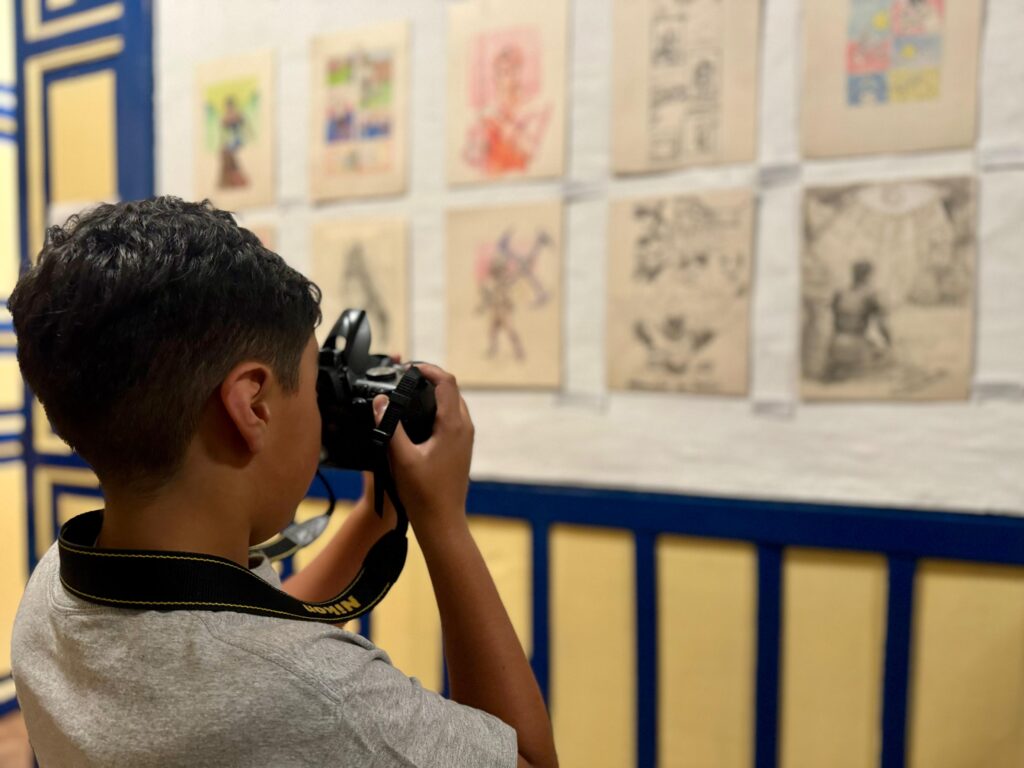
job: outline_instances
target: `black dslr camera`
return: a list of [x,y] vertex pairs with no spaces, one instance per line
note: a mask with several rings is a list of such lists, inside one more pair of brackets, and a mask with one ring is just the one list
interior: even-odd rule
[[[401,423],[408,437],[415,443],[425,442],[432,433],[436,410],[433,384],[421,375],[415,366],[396,364],[389,356],[370,353],[371,336],[369,320],[364,310],[347,309],[339,317],[320,350],[317,395],[322,424],[321,466],[357,470],[377,470],[374,438],[375,422],[372,405],[373,398],[381,393],[401,400]],[[339,338],[344,344],[339,348]]]

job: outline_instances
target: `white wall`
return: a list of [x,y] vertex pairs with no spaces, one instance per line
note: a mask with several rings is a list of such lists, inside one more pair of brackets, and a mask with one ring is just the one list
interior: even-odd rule
[[[609,89],[611,0],[575,0],[571,26],[569,167],[563,182],[497,184],[488,188],[448,189],[444,167],[445,0],[159,0],[156,31],[158,191],[192,198],[192,84],[198,61],[271,47],[278,53],[278,206],[248,213],[246,221],[276,223],[280,253],[299,269],[308,265],[311,224],[321,216],[403,214],[411,221],[413,357],[443,362],[445,355],[444,284],[444,213],[449,207],[564,197],[567,203],[565,386],[560,394],[467,392],[477,431],[474,478],[563,483],[757,497],[1024,513],[1024,44],[1024,4],[1019,0],[989,0],[983,43],[978,150],[799,164],[799,0],[765,0],[759,164],[618,180],[609,173]],[[980,268],[974,401],[966,403],[849,405],[799,404],[797,382],[801,184],[943,173],[980,173]],[[608,394],[604,384],[604,314],[607,200],[626,196],[741,185],[758,186],[760,203],[753,316],[752,395],[742,400],[642,393]],[[412,140],[410,191],[406,196],[382,201],[312,206],[308,199],[306,163],[310,38],[319,33],[402,17],[412,21]]]

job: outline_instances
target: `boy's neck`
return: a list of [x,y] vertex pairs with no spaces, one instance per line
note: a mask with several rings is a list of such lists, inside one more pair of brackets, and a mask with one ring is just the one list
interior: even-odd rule
[[243,500],[227,498],[232,494],[196,495],[179,488],[170,488],[153,495],[142,495],[124,491],[105,491],[106,501],[103,524],[97,543],[99,548],[194,552],[222,557],[248,568],[250,527]]

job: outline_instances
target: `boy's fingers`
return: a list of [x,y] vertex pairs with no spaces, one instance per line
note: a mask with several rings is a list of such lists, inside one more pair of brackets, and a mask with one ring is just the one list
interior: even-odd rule
[[439,424],[444,424],[451,414],[457,414],[459,410],[459,404],[460,396],[456,379],[453,375],[434,365],[425,363],[417,363],[417,367],[422,371],[425,377],[435,385],[435,397]]

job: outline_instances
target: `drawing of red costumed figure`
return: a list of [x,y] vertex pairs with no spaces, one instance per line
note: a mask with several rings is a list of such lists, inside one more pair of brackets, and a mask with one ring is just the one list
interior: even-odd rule
[[541,47],[536,29],[525,28],[483,34],[476,41],[470,78],[470,101],[478,116],[467,132],[463,156],[467,163],[488,177],[527,170],[544,137],[552,109],[550,104],[531,108],[529,103],[539,95],[541,84]]
[[475,275],[480,297],[477,313],[488,314],[489,320],[487,357],[493,357],[497,354],[500,336],[504,333],[512,347],[513,356],[518,360],[524,359],[525,354],[522,342],[513,322],[513,316],[516,309],[514,290],[518,284],[525,283],[532,292],[532,307],[540,307],[547,303],[551,296],[534,272],[541,252],[552,245],[551,237],[544,230],[538,231],[529,249],[524,252],[515,250],[512,243],[513,233],[511,229],[505,232],[497,242],[484,244],[478,249],[475,266]]

